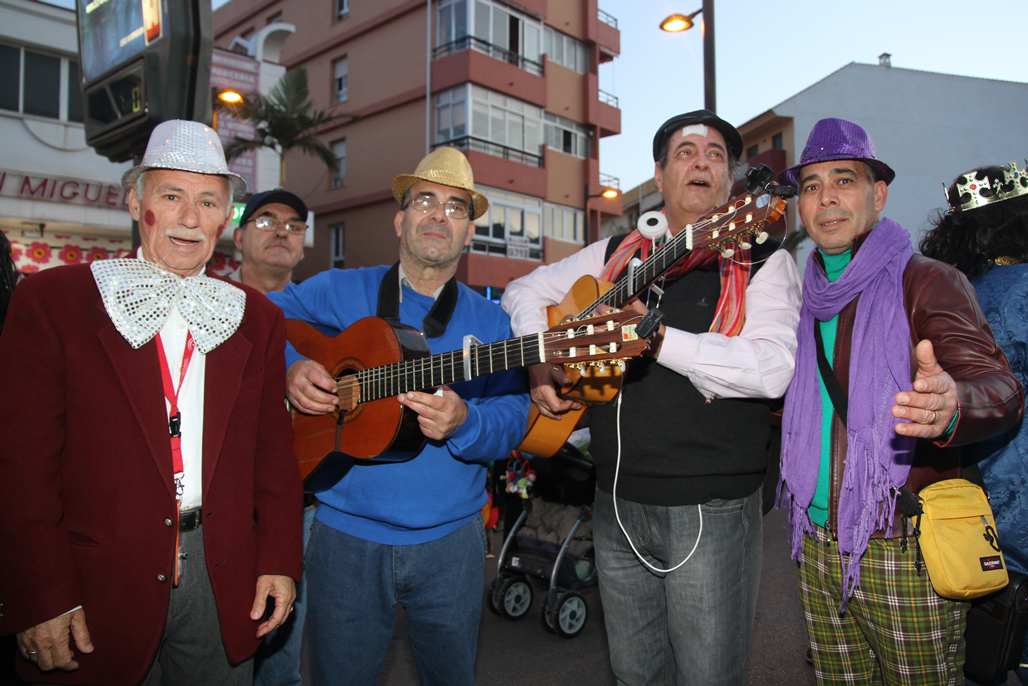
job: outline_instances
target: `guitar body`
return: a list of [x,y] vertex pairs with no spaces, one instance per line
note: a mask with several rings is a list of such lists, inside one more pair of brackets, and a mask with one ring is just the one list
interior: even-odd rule
[[[422,448],[426,440],[420,429],[417,414],[399,403],[395,395],[360,404],[356,393],[339,390],[340,410],[324,415],[309,415],[293,410],[294,445],[303,478],[309,483],[315,470],[331,470],[327,457],[336,452],[358,459],[380,458],[383,462],[408,458]],[[334,338],[328,338],[303,321],[287,319],[287,338],[301,355],[321,363],[336,380],[364,369],[377,367],[431,355],[424,336],[415,329],[373,317],[367,317],[356,322]]]
[[[565,413],[560,420],[554,420],[540,414],[535,404],[531,404],[528,422],[528,431],[518,450],[546,458],[554,455],[566,442],[589,404],[601,404],[609,402],[617,395],[623,379],[619,366],[609,365],[604,367],[586,367],[584,373],[575,368],[565,366],[565,373],[573,382],[570,387],[560,392],[560,396],[584,403],[582,408]],[[548,326],[552,327],[569,318],[576,317],[613,286],[609,283],[588,275],[577,280],[563,300],[558,304],[547,308]]]

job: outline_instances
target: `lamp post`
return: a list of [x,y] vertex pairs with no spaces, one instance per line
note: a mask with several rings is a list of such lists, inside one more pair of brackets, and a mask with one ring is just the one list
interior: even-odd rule
[[682,32],[694,26],[693,19],[702,12],[703,18],[704,92],[705,108],[716,113],[716,87],[714,25],[714,0],[703,0],[701,9],[689,15],[673,14],[666,18],[660,25],[661,29],[670,32]]
[[614,198],[619,195],[619,191],[615,189],[605,187],[600,193],[590,194],[590,185],[586,183],[585,188],[585,245],[588,246],[591,242],[590,212],[589,205],[591,199],[597,197]]

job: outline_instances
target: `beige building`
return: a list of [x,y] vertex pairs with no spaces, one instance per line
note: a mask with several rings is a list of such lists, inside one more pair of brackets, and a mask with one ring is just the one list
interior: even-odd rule
[[[616,19],[597,9],[597,0],[522,0],[516,4],[490,0],[381,0],[371,3],[342,0],[232,0],[214,13],[216,47],[246,52],[250,37],[278,21],[297,27],[295,35],[283,43],[280,59],[285,68],[306,67],[315,108],[352,115],[318,133],[340,160],[340,171],[333,175],[319,162],[300,153],[288,153],[286,188],[303,197],[317,218],[312,247],[295,273],[300,279],[331,267],[360,267],[395,262],[397,247],[392,221],[397,208],[389,187],[395,174],[412,171],[426,151],[445,144],[464,150],[471,162],[479,190],[490,199],[490,211],[476,222],[474,241],[461,261],[457,277],[476,289],[502,289],[510,280],[571,253],[598,237],[601,218],[621,213],[621,200],[592,197],[618,181],[600,175],[598,138],[620,133],[620,113],[616,98],[598,90],[597,65],[618,56],[620,39]],[[586,231],[586,206],[592,230]]]

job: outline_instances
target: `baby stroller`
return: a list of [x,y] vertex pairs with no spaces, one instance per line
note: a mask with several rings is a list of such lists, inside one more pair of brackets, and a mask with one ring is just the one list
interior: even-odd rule
[[485,603],[490,610],[510,620],[522,619],[529,613],[533,600],[533,585],[546,593],[539,609],[539,618],[544,630],[572,639],[584,629],[588,613],[583,591],[597,586],[597,573],[593,555],[591,528],[591,506],[595,485],[595,469],[591,458],[569,441],[551,459],[537,458],[530,461],[535,476],[516,522],[509,527],[497,562],[497,573],[487,592]]

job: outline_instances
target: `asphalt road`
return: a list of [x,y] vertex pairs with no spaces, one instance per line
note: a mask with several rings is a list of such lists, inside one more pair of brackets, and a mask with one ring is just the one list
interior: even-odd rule
[[[543,593],[536,593],[531,610],[519,621],[510,621],[483,609],[475,677],[479,686],[603,686],[617,683],[609,667],[607,640],[603,625],[603,612],[598,591],[594,589],[585,594],[589,611],[587,622],[579,635],[572,639],[563,639],[542,629],[537,615]],[[757,686],[812,686],[815,682],[812,668],[805,662],[806,638],[798,595],[795,565],[789,558],[785,511],[774,511],[764,518],[764,556],[753,643],[751,647],[748,684]],[[418,683],[402,620],[402,610],[397,610],[398,621],[380,683],[389,686],[412,686]],[[486,587],[495,575],[495,559],[487,562]],[[496,551],[501,543],[497,534]]]

